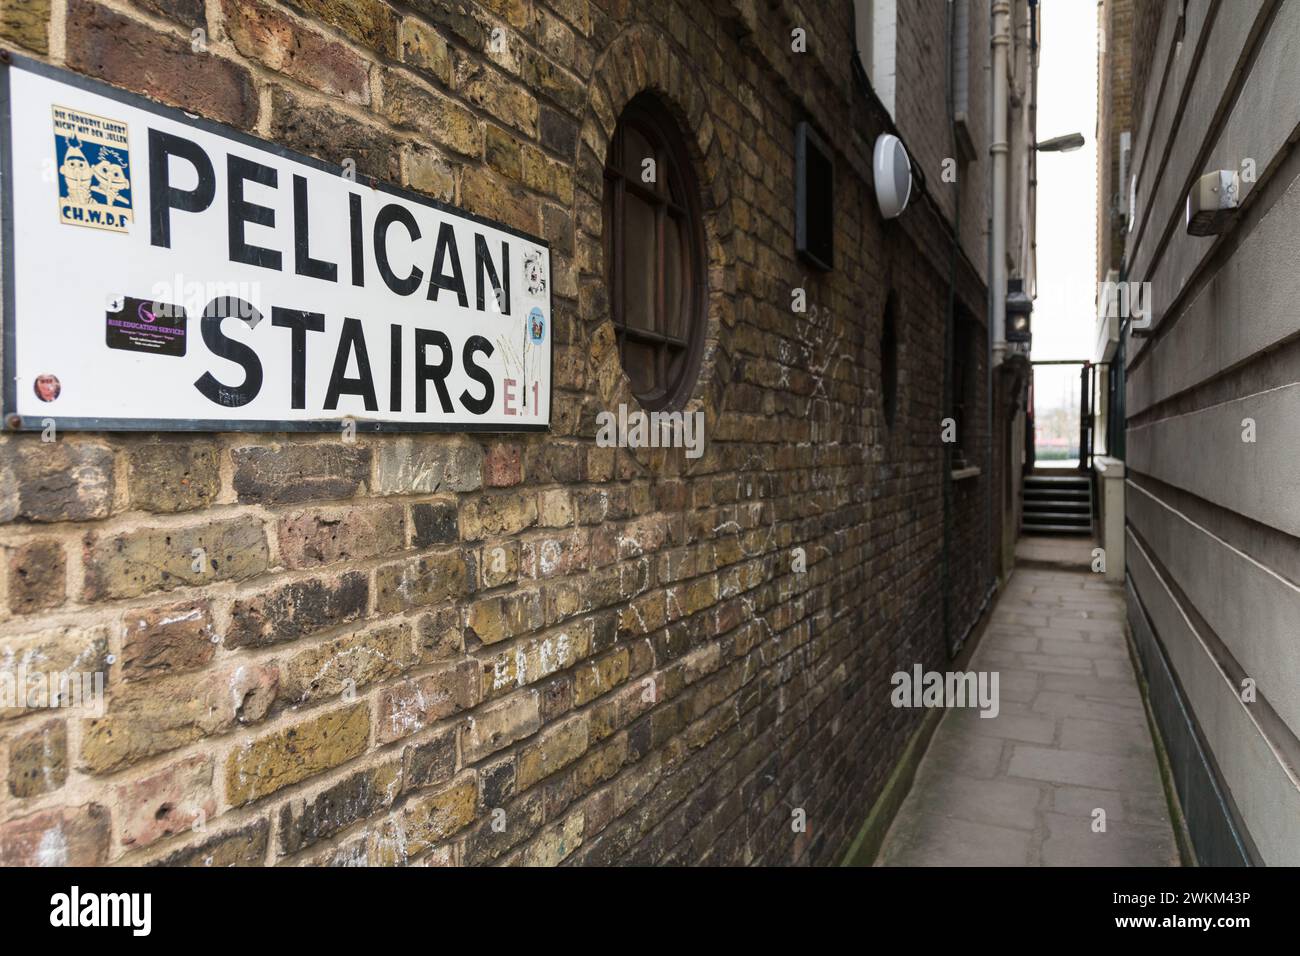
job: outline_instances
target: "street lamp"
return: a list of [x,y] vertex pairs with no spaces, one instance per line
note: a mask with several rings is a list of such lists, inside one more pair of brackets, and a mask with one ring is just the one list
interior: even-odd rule
[[1024,289],[1024,280],[1020,278],[1008,279],[1005,302],[1006,322],[1005,338],[1007,342],[1028,344],[1032,340],[1031,331],[1031,317],[1033,309],[1033,302]]
[[1083,135],[1078,132],[1052,138],[1048,140],[1035,144],[1035,150],[1043,152],[1067,152],[1076,150],[1082,147],[1085,141]]

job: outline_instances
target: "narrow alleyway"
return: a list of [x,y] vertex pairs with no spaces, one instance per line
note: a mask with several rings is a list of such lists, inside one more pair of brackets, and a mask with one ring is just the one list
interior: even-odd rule
[[[995,718],[981,717],[977,708],[954,709],[944,716],[880,852],[876,865],[928,866],[1009,865],[1175,866],[1180,861],[1146,717],[1125,642],[1123,592],[1080,565],[1079,570],[1044,566],[1043,556],[1052,553],[1051,539],[1032,540],[1033,566],[1018,566],[968,667],[1000,674],[1000,710]],[[1057,552],[1083,556],[1086,539]],[[1099,810],[1104,812],[1104,833],[1098,831]]]

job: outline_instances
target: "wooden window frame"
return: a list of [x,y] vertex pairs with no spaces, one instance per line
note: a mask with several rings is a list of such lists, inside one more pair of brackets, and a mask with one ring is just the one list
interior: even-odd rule
[[[653,387],[647,391],[632,390],[643,408],[651,411],[683,407],[695,385],[703,352],[705,284],[704,241],[698,186],[685,143],[674,118],[654,96],[641,93],[629,103],[620,117],[606,156],[602,210],[606,279],[619,354],[626,371],[629,342],[652,347],[654,366]],[[627,325],[626,314],[625,200],[629,192],[652,208],[655,216],[654,307],[650,330]],[[680,223],[680,273],[681,301],[676,334],[671,333],[666,314],[665,226],[669,215]],[[624,164],[625,129],[634,128],[654,150],[656,183],[648,184],[627,177]],[[682,361],[676,376],[668,376],[673,363],[679,354]]]

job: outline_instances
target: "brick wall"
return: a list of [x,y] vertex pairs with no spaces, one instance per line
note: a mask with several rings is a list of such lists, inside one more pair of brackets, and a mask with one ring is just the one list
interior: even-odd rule
[[[797,14],[789,3],[634,3],[617,0],[129,0],[1,0],[0,37],[10,47],[408,187],[548,238],[554,254],[555,399],[552,433],[534,436],[147,435],[9,435],[0,440],[0,667],[102,673],[109,703],[98,719],[47,708],[0,711],[0,863],[330,864],[827,863],[838,860],[922,714],[888,706],[889,676],[898,669],[943,667],[941,378],[949,248],[933,212],[920,203],[904,224],[879,220],[869,182],[870,145],[879,127],[851,85],[849,3]],[[600,168],[617,113],[643,88],[654,88],[681,120],[703,185],[709,265],[708,350],[693,403],[707,414],[706,455],[597,448],[595,414],[631,400],[608,325],[600,237]],[[814,275],[793,256],[793,128],[807,117],[837,146],[836,270]],[[973,618],[987,582],[986,497],[998,478],[986,473],[956,489],[951,567],[959,629]],[[891,287],[899,297],[899,412],[892,428],[884,422],[879,391],[881,313]],[[982,322],[983,286],[964,266],[958,295]],[[983,460],[984,371],[971,444]],[[808,29],[808,54],[790,53],[794,25]],[[790,313],[793,287],[807,288],[808,314]],[[807,550],[807,573],[791,571],[792,548]],[[791,827],[793,809],[806,812],[806,832]]]
[[1134,134],[1132,76],[1133,0],[1104,0],[1099,11],[1100,25],[1106,38],[1106,47],[1098,57],[1099,83],[1097,127],[1098,141],[1098,277],[1104,280],[1109,270],[1119,271],[1122,265],[1127,223],[1119,211],[1120,199],[1127,199],[1128,182],[1120,182],[1120,135],[1124,130]]

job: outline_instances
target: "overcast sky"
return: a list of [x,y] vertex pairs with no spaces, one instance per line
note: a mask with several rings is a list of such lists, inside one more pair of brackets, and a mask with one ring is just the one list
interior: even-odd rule
[[[1033,359],[1093,358],[1096,279],[1096,185],[1097,8],[1093,0],[1042,0],[1037,134],[1039,141],[1077,131],[1085,136],[1085,147],[1070,153],[1039,153],[1038,166],[1037,228],[1037,296],[1033,315]],[[1040,378],[1039,405],[1055,397]],[[1069,368],[1070,383],[1077,383],[1078,368]],[[1063,368],[1060,388],[1066,388]]]

